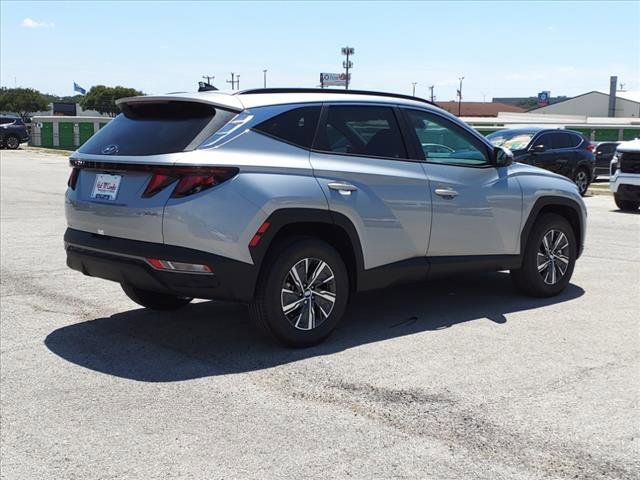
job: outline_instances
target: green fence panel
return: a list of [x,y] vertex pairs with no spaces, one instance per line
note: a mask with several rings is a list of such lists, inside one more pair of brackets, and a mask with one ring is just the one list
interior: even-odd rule
[[59,146],[62,148],[74,148],[74,138],[73,132],[74,124],[69,122],[59,122],[58,126],[59,128]]
[[636,138],[640,138],[640,128],[635,128],[637,129],[624,129],[623,132],[623,140],[632,140]]
[[93,122],[80,122],[79,125],[79,144],[81,145],[85,143],[94,133],[94,126]]
[[595,129],[595,136],[594,141],[617,141],[619,137],[619,128],[612,128],[608,129]]
[[101,123],[103,122],[99,123],[99,129],[101,129],[108,124],[106,123]]
[[53,147],[53,122],[43,122],[40,130],[41,136],[41,147]]

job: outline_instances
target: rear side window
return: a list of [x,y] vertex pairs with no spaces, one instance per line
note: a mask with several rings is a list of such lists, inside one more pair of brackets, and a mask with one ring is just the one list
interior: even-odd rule
[[540,143],[544,144],[547,149],[559,149],[570,148],[573,146],[572,139],[573,135],[568,133],[558,132],[543,135]]
[[325,120],[319,128],[315,149],[322,151],[341,154],[350,154],[362,156],[407,159],[407,154],[403,139],[393,109],[388,107],[366,106],[330,106]]
[[309,107],[296,108],[278,115],[254,127],[255,130],[291,144],[307,149],[311,148],[318,121],[320,114],[320,106],[311,106]]
[[172,153],[183,151],[198,137],[209,136],[235,116],[237,113],[215,108],[214,106],[195,102],[164,101],[160,102],[141,102],[122,105],[123,112],[116,117],[87,141],[79,150],[80,153],[93,154],[128,155],[136,156]]
[[583,142],[583,138],[575,134],[569,133],[571,134],[565,134],[569,139],[569,145],[571,148],[575,148]]

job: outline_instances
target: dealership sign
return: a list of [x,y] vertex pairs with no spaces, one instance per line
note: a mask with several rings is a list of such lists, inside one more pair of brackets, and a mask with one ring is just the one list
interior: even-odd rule
[[[345,86],[347,77],[345,73],[320,73],[320,84],[323,86]],[[349,75],[349,81],[351,76]]]
[[537,94],[537,102],[539,107],[546,106],[550,104],[550,92],[548,91],[544,91]]

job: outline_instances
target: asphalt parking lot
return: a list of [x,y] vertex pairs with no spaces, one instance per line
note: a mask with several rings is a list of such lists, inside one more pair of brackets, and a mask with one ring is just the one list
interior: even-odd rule
[[0,152],[1,190],[1,474],[2,479],[211,478],[440,478],[447,479],[638,478],[640,470],[640,215],[618,212],[609,194],[586,198],[589,211],[587,244],[569,288],[556,299],[530,299],[516,294],[506,273],[462,277],[360,295],[353,301],[338,331],[323,345],[305,350],[284,350],[266,343],[250,326],[243,306],[198,301],[178,313],[159,314],[143,310],[129,300],[115,284],[87,277],[66,268],[62,240],[64,230],[63,197],[69,172],[65,156],[25,149]]

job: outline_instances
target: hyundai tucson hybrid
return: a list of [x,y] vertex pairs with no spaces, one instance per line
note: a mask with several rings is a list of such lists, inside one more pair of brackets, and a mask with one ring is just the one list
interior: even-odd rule
[[248,304],[252,320],[282,344],[301,347],[319,343],[336,328],[352,293],[459,272],[510,270],[516,286],[526,294],[544,297],[558,294],[567,286],[584,243],[587,211],[575,185],[564,177],[535,167],[513,162],[510,151],[495,146],[461,121],[425,100],[384,93],[306,89],[259,89],[230,94],[215,92],[136,97],[119,100],[121,113],[70,156],[71,173],[66,194],[67,229],[64,237],[68,266],[87,275],[117,282],[133,301],[150,309],[171,310],[186,306],[193,298],[229,300]]
[[590,184],[596,176],[595,170],[596,166],[594,152],[594,145],[578,132],[568,130],[535,128],[531,127],[501,130],[487,135],[487,139],[494,145],[509,148],[514,155],[514,161],[537,166],[562,175],[574,181],[578,188],[581,195],[585,195]]

